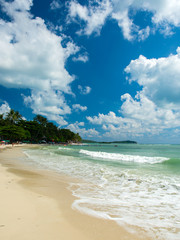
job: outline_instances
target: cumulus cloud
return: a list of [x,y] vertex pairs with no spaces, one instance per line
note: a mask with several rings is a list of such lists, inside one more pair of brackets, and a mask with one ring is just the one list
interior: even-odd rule
[[[78,52],[79,48],[71,41],[68,42],[64,48],[62,45],[63,37],[57,36],[48,29],[43,19],[41,18],[32,16],[29,11],[33,5],[32,0],[15,0],[12,2],[1,0],[0,2],[4,12],[10,17],[11,21],[0,20],[0,84],[8,88],[25,88],[31,90],[31,96],[24,97],[26,103],[28,102],[34,113],[39,113],[47,116],[49,120],[53,120],[54,118],[61,119],[62,123],[62,115],[70,113],[71,111],[64,100],[63,93],[71,94],[70,83],[75,79],[67,71],[65,67],[66,61],[69,56]],[[51,108],[56,112],[56,118],[52,113]]]
[[37,91],[33,90],[31,96],[24,96],[23,95],[25,104],[31,106],[34,114],[40,114],[44,116],[48,117],[48,119],[56,121],[59,125],[65,125],[68,123],[61,117],[64,115],[70,114],[71,113],[71,109],[70,108],[67,104],[64,97],[60,91],[56,91],[58,92],[52,90],[50,91]]
[[121,107],[121,111],[123,115],[125,117],[140,121],[141,122],[146,122],[147,126],[151,126],[153,125],[158,127],[161,126],[161,128],[171,128],[175,127],[180,126],[180,121],[179,116],[180,118],[180,112],[178,111],[173,111],[173,109],[163,108],[164,107],[159,107],[151,100],[141,92],[136,95],[135,99],[134,99],[128,94],[126,94],[122,96],[122,100],[124,100],[124,102]]
[[[132,101],[131,103],[127,102],[122,106],[126,106],[126,112],[123,112],[124,115],[122,117],[117,115],[113,112],[111,112],[105,115],[100,113],[98,116],[90,117],[86,117],[92,124],[101,125],[102,129],[104,132],[103,136],[110,139],[114,139],[121,140],[119,139],[145,138],[143,137],[149,138],[161,134],[163,135],[167,130],[172,128],[176,128],[180,126],[180,119],[179,121],[180,114],[178,113],[174,114],[171,110],[165,110],[154,108],[151,116],[151,109],[146,109],[137,101],[131,99]],[[146,110],[147,115],[142,111]],[[138,112],[137,114],[136,110],[139,106]],[[134,105],[137,107],[133,110]],[[110,117],[113,116],[113,118]]]
[[78,110],[85,111],[87,110],[87,106],[82,106],[79,104],[73,104],[72,107],[75,111],[80,111]]
[[84,6],[80,5],[77,1],[72,0],[70,3],[69,10],[69,14],[72,19],[76,19],[76,17],[77,17],[85,22],[86,24],[85,28],[81,29],[78,33],[79,34],[83,34],[90,35],[94,32],[98,34],[99,34],[101,29],[104,24],[106,19],[109,15],[112,10],[111,9],[111,5],[109,1],[110,0],[106,0],[100,1],[101,0],[89,1],[89,6]]
[[128,82],[136,81],[141,86],[142,90],[139,91],[134,98],[129,94],[127,93],[121,96],[122,103],[118,114],[110,111],[108,114],[97,114],[99,116],[87,117],[87,120],[93,124],[100,125],[105,132],[103,136],[110,138],[114,138],[118,139],[118,136],[125,138],[131,137],[155,136],[167,134],[170,129],[175,134],[180,126],[180,100],[179,95],[180,89],[180,85],[179,81],[180,77],[180,72],[179,68],[180,64],[180,48],[177,48],[177,53],[166,58],[148,59],[141,55],[137,60],[132,60],[129,65],[125,68],[125,72],[129,75]]
[[94,124],[98,124],[100,125],[108,123],[113,124],[120,124],[118,123],[122,121],[122,118],[121,117],[117,117],[115,113],[111,111],[106,115],[102,114],[99,113],[98,116],[91,117],[87,117],[87,118],[90,122]]
[[[141,11],[150,13],[152,14],[151,21],[154,27],[158,29],[163,33],[167,35],[172,33],[172,26],[179,27],[180,25],[180,14],[179,16],[180,8],[180,4],[179,0],[170,1],[168,0],[132,0],[126,1],[128,0],[93,0],[95,1],[89,0],[89,5],[81,5],[76,1],[72,0],[70,4],[69,10],[69,14],[72,19],[75,20],[78,18],[85,22],[85,28],[81,29],[78,33],[89,35],[96,31],[98,34],[108,18],[116,20],[123,33],[124,37],[128,40],[133,40],[136,36],[138,40],[143,40],[149,36],[150,32],[150,27],[146,26],[143,30],[138,25],[134,24],[133,19],[137,12]],[[131,11],[131,18],[129,13],[133,8],[133,15]]]
[[[179,14],[180,8],[180,2],[177,0],[170,1],[166,0],[162,0],[154,1],[156,0],[150,1],[151,0],[148,0],[144,1],[140,1],[140,4],[142,4],[142,8],[149,11],[154,13],[154,15],[152,17],[152,21],[157,24],[161,24],[162,23],[167,22],[174,25],[175,26],[179,26],[180,24],[180,18]],[[133,4],[136,6],[136,3]]]
[[91,88],[88,86],[83,87],[80,85],[78,85],[78,89],[79,89],[81,94],[84,95],[86,95],[90,93],[91,92]]
[[141,55],[137,60],[132,60],[128,66],[126,67],[125,72],[129,74],[129,82],[136,81],[139,85],[143,87],[142,93],[149,98],[159,106],[164,107],[170,107],[176,109],[180,107],[180,100],[179,96],[180,88],[180,67],[179,69],[180,63],[180,49],[178,46],[177,50],[177,54],[171,55],[167,58],[149,59]]
[[79,133],[80,134],[82,138],[89,138],[87,139],[97,137],[99,136],[99,132],[94,129],[96,128],[93,128],[87,129],[82,126],[84,126],[84,122],[77,122],[77,121],[73,124],[69,124],[67,127],[67,128],[76,133]]
[[0,107],[0,114],[2,114],[7,115],[5,114],[9,113],[10,109],[11,109],[9,105],[5,100],[4,102]]
[[91,117],[87,117],[91,124],[101,125],[102,129],[104,130],[104,134],[102,136],[106,137],[110,139],[117,139],[117,140],[129,138],[136,138],[142,136],[146,133],[148,132],[148,128],[146,128],[139,122],[135,120],[130,118],[126,118],[119,116],[117,116],[114,112],[110,112],[107,114],[98,114],[98,116]]

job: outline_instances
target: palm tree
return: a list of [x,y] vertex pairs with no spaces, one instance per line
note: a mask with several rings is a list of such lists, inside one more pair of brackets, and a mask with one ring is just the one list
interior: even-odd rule
[[44,127],[46,127],[46,126],[48,122],[47,118],[44,117],[40,115],[36,115],[36,118],[35,116],[34,121],[38,122],[38,123]]
[[0,122],[3,121],[3,114],[0,114]]
[[6,121],[4,117],[4,114],[0,114],[0,126],[2,126],[6,125]]
[[22,116],[21,115],[18,111],[14,111],[12,108],[7,115],[5,119],[11,124],[9,125],[14,125],[17,124],[21,119],[22,121]]
[[38,130],[36,135],[36,139],[39,135],[39,138],[41,135],[41,140],[45,140],[46,138],[46,129],[48,122],[47,118],[44,117],[40,115],[36,115],[36,117],[34,117],[34,121],[38,123],[39,125]]

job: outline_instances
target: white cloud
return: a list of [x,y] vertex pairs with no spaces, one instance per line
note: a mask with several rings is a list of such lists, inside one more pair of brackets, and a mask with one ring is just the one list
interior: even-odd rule
[[138,40],[141,41],[145,40],[147,37],[148,39],[148,37],[150,34],[150,28],[148,25],[146,28],[139,30],[138,31]]
[[102,134],[102,136],[112,140],[121,140],[131,138],[129,139],[136,138],[142,136],[146,133],[149,132],[147,126],[146,128],[139,122],[135,120],[130,118],[126,118],[119,116],[117,116],[114,112],[110,112],[106,115],[104,114],[100,114],[97,116],[91,117],[87,117],[88,120],[93,124],[101,125],[102,129],[104,130],[104,134]]
[[61,8],[62,7],[62,3],[61,2],[57,0],[53,0],[50,5],[51,10],[56,10]]
[[2,114],[7,115],[5,114],[9,113],[10,109],[11,109],[9,105],[5,100],[4,102],[0,107],[0,114]]
[[82,106],[79,104],[73,104],[72,107],[75,111],[81,110],[82,111],[86,111],[87,110],[87,106]]
[[[123,112],[123,117],[117,115],[111,112],[108,115],[100,114],[98,116],[90,117],[86,117],[92,124],[96,124],[101,126],[104,131],[103,136],[112,140],[117,139],[115,140],[132,139],[145,139],[151,138],[155,136],[157,137],[160,133],[163,137],[163,135],[168,129],[175,128],[180,126],[180,119],[179,121],[180,114],[175,114],[170,110],[163,111],[162,109],[153,109],[152,116],[150,110],[143,108],[144,106],[137,106],[135,105],[140,105],[139,102],[132,99],[132,103],[128,104],[130,102],[125,102],[125,105],[121,105],[124,107],[126,104],[126,112]],[[138,113],[135,111],[139,107]],[[147,115],[145,115],[144,110],[146,110]],[[135,107],[137,108],[133,109],[134,105]],[[109,117],[113,115],[113,118]]]
[[129,11],[133,9],[134,16],[139,11],[149,12],[152,14],[151,21],[153,25],[163,33],[167,35],[172,34],[172,26],[179,27],[180,25],[180,14],[179,16],[180,8],[180,4],[179,0],[175,0],[171,1],[167,0],[108,0],[93,0],[95,1],[89,0],[89,5],[85,6],[80,5],[77,1],[72,0],[69,9],[70,15],[73,20],[78,18],[82,20],[86,24],[85,28],[81,29],[79,32],[83,34],[89,35],[96,31],[98,34],[108,18],[116,20],[119,26],[122,30],[124,37],[128,40],[133,40],[136,36],[139,40],[143,40],[149,36],[150,32],[150,27],[146,25],[146,28],[142,29],[138,26],[134,24],[133,19],[133,15],[131,11],[131,18],[129,15]]
[[[114,112],[110,112],[107,114],[100,114],[97,116],[91,117],[87,117],[87,120],[93,124],[100,125],[105,132],[103,136],[113,139],[124,138],[139,138],[157,136],[160,134],[163,136],[167,136],[169,131],[174,132],[174,136],[180,126],[180,99],[179,95],[180,89],[180,68],[179,70],[180,62],[180,48],[178,48],[177,53],[166,58],[152,59],[148,59],[141,55],[137,60],[132,60],[129,65],[125,68],[125,72],[129,74],[129,82],[136,81],[141,86],[142,90],[139,91],[134,98],[129,94],[127,93],[121,96],[122,104],[118,116]],[[169,139],[173,135],[169,134]]]
[[65,60],[70,56],[77,53],[77,52],[81,49],[72,42],[68,42],[66,48],[63,48],[65,55]]
[[122,113],[124,117],[136,120],[141,122],[145,122],[147,126],[152,127],[150,126],[155,126],[163,128],[171,128],[175,127],[180,126],[180,111],[176,112],[171,109],[158,107],[156,104],[141,92],[136,95],[135,100],[128,94],[126,94],[122,96],[122,100],[124,100],[124,102],[121,107],[121,113]]
[[[65,68],[66,61],[69,56],[78,52],[80,48],[75,45],[72,41],[69,41],[65,47],[62,46],[63,37],[58,36],[48,30],[44,21],[44,20],[38,17],[34,18],[29,11],[32,6],[32,0],[16,0],[12,2],[6,2],[5,0],[1,0],[1,4],[5,13],[11,18],[11,21],[5,21],[1,19],[0,24],[0,84],[8,88],[23,88],[31,90],[31,96],[23,98],[28,102],[35,113],[43,114],[49,119],[55,118],[52,114],[52,109],[56,114],[56,118],[58,117],[62,119],[61,115],[68,114],[71,112],[64,99],[63,93],[71,94],[70,84],[75,78],[69,74]],[[48,96],[48,100],[44,97]]]
[[89,59],[87,54],[83,54],[85,55],[79,55],[78,57],[74,57],[71,59],[75,62],[80,61],[86,63]]
[[153,12],[154,14],[152,18],[153,22],[157,24],[162,24],[160,23],[167,22],[172,24],[175,26],[179,26],[180,22],[180,18],[179,14],[180,8],[180,4],[179,0],[171,0],[173,1],[165,0],[161,0],[155,1],[157,0],[149,1],[151,0],[147,0],[145,1],[140,1],[140,4],[142,4],[142,8],[149,11]]
[[84,95],[86,95],[90,93],[91,92],[91,88],[88,86],[83,87],[80,85],[78,85],[78,89],[79,89],[81,94]]
[[99,113],[98,116],[91,117],[87,117],[87,118],[91,123],[95,124],[99,124],[99,125],[108,123],[109,125],[109,123],[114,124],[119,124],[122,120],[122,118],[121,117],[117,117],[115,113],[111,111],[106,115],[102,114]]
[[99,136],[99,132],[97,131],[93,128],[90,129],[82,128],[84,126],[84,122],[77,122],[77,121],[73,124],[69,124],[67,127],[67,128],[76,133],[79,133],[82,138],[89,138],[87,139],[97,137]]
[[109,1],[110,0],[102,0],[104,1],[96,0],[93,2],[94,1],[89,1],[89,6],[83,6],[78,3],[78,2],[73,0],[73,1],[70,2],[69,13],[71,18],[74,19],[77,17],[78,17],[86,23],[86,27],[80,30],[78,33],[81,34],[91,35],[94,32],[98,34],[99,34],[101,29],[104,24],[106,19],[109,15],[111,11],[111,5]]
[[32,91],[32,95],[27,97],[23,95],[25,103],[30,106],[33,110],[33,113],[36,114],[40,114],[44,116],[48,117],[49,120],[53,120],[57,122],[60,125],[65,125],[68,123],[61,117],[64,115],[72,113],[70,108],[67,104],[64,97],[60,91],[54,92],[56,91],[50,90],[52,91]]
[[180,76],[180,48],[177,48],[177,54],[168,56],[167,58],[151,59],[145,58],[147,57],[141,56],[137,60],[132,60],[128,66],[126,67],[125,72],[130,74],[129,81],[136,81],[139,85],[143,87],[142,93],[154,102],[161,107],[170,107],[176,109],[180,109],[180,100],[179,96],[180,90],[180,80],[179,82]]
[[128,9],[125,9],[124,11],[112,13],[112,18],[116,20],[117,20],[119,27],[121,28],[125,39],[130,40],[132,40],[134,38],[132,34],[133,29],[137,28],[136,27],[136,25],[134,25],[132,20],[128,17]]
[[2,0],[0,0],[1,4],[4,9],[9,15],[13,15],[15,11],[29,11],[31,8],[33,4],[33,0],[17,0],[10,2]]

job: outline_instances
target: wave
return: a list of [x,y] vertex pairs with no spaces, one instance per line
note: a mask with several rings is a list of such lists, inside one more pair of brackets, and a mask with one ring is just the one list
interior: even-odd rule
[[[167,175],[163,172],[159,171],[155,173],[148,170],[152,167],[143,168],[135,167],[131,169],[118,166],[113,168],[107,164],[96,164],[92,161],[84,161],[84,157],[88,156],[96,158],[100,158],[104,161],[114,161],[118,162],[123,161],[130,162],[151,163],[151,164],[163,162],[169,164],[173,158],[168,161],[168,158],[127,155],[118,153],[110,153],[101,151],[94,151],[69,147],[58,146],[56,147],[49,147],[49,149],[38,149],[26,150],[26,155],[31,158],[28,162],[25,158],[25,163],[36,163],[38,167],[53,170],[60,173],[65,174],[71,177],[69,189],[76,198],[72,205],[73,208],[83,213],[101,218],[108,219],[115,221],[122,226],[126,225],[131,226],[130,230],[142,229],[152,236],[151,239],[157,239],[180,240],[179,228],[180,214],[180,179],[179,175]],[[74,182],[73,177],[77,179]]]
[[175,166],[176,167],[180,165],[180,159],[178,158],[171,158],[170,161],[165,161],[164,164],[169,165]]
[[84,154],[91,157],[96,158],[106,159],[110,160],[123,161],[127,162],[144,163],[152,164],[161,163],[169,160],[169,158],[163,157],[151,157],[135,155],[128,155],[116,153],[112,153],[92,151],[85,150],[81,149],[80,152],[82,154]]
[[72,151],[73,149],[65,147],[58,147],[59,150],[68,151]]

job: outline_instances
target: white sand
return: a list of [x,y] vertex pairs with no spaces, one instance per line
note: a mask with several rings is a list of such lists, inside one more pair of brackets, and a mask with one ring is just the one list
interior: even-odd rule
[[132,240],[149,239],[144,236],[139,236],[129,233],[124,229],[113,222],[105,220],[98,219],[84,215],[71,209],[73,198],[71,194],[67,189],[68,184],[66,179],[54,173],[40,172],[35,171],[37,170],[27,169],[16,160],[23,155],[21,148],[12,147],[5,150],[0,150],[0,232],[0,239],[5,240],[87,240]]

